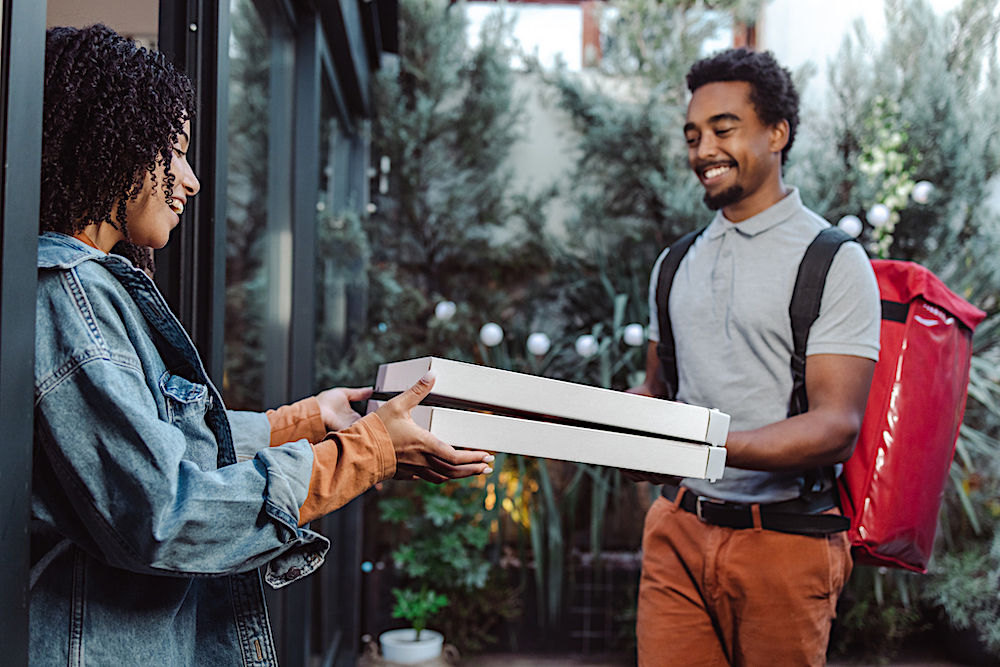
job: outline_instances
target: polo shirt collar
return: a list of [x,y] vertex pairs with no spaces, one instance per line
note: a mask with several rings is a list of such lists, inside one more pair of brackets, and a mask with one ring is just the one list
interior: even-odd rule
[[710,239],[717,239],[730,230],[734,230],[746,237],[753,237],[786,221],[803,208],[798,188],[790,187],[787,195],[781,200],[758,214],[738,223],[734,223],[725,218],[721,209],[717,211],[715,217],[707,230],[707,234]]

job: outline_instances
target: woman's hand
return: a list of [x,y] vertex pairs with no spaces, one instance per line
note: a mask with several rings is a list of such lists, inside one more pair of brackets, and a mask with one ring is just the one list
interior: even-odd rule
[[407,480],[418,478],[437,483],[479,474],[489,474],[493,469],[487,465],[495,459],[488,452],[459,450],[444,442],[412,421],[411,412],[429,393],[434,383],[434,373],[430,371],[409,389],[383,404],[376,413],[382,421],[391,439],[397,457],[397,471],[394,478]]
[[327,431],[338,431],[348,427],[362,417],[351,406],[352,402],[366,401],[372,394],[372,387],[363,388],[335,388],[324,391],[316,396],[320,406],[320,413]]

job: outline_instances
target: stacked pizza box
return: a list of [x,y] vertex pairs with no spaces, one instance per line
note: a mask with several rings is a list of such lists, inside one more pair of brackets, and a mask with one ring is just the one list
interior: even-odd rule
[[427,357],[380,365],[375,385],[375,396],[368,409],[370,413],[388,398],[413,386],[428,370],[435,370],[436,380],[430,395],[411,414],[415,422],[447,443],[460,447],[601,465],[667,475],[714,480],[722,476],[725,465],[729,416],[717,410],[433,357]]

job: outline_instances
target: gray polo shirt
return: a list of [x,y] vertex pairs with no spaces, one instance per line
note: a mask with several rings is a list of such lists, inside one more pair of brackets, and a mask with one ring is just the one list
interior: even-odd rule
[[[830,223],[804,207],[794,187],[785,198],[760,214],[733,224],[719,211],[706,231],[698,237],[682,261],[675,276],[669,304],[678,362],[678,400],[692,404],[717,408],[731,415],[731,431],[754,429],[786,419],[792,384],[790,364],[793,343],[788,309],[801,258],[812,239]],[[878,359],[881,311],[878,286],[869,260],[859,243],[846,243],[838,250],[828,274],[818,319],[810,329],[806,355],[836,354]],[[802,484],[802,473],[749,471],[727,467],[723,478],[713,484],[703,480],[685,480],[683,485],[702,495],[739,502],[774,502],[798,497]],[[650,340],[660,340],[655,292],[665,249],[653,267],[650,286]]]

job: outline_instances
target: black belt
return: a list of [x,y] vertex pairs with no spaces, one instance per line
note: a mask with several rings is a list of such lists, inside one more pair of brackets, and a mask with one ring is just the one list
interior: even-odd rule
[[[788,501],[758,505],[760,512],[760,525],[764,529],[780,532],[812,536],[826,535],[847,530],[850,526],[850,520],[842,515],[814,513],[821,512],[836,506],[836,499],[831,502],[832,498],[809,501],[799,498]],[[752,505],[722,501],[697,495],[686,489],[678,505],[684,510],[694,514],[703,522],[724,527],[743,529],[754,527]],[[665,485],[663,494],[669,501],[676,498],[677,490]]]

